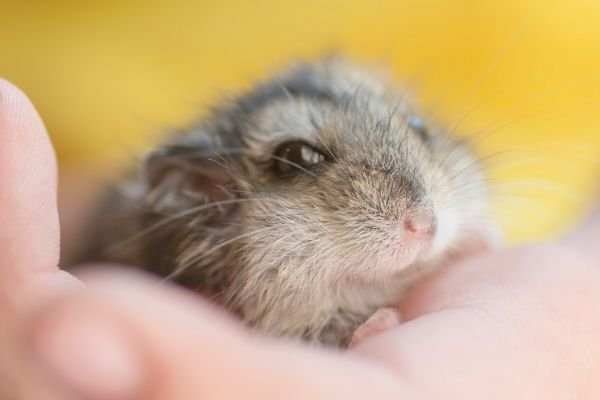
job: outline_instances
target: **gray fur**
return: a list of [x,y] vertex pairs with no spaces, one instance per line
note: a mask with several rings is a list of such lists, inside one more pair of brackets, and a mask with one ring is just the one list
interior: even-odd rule
[[[81,258],[87,261],[117,261],[141,266],[208,295],[250,324],[271,335],[300,338],[311,342],[338,346],[346,344],[353,331],[378,308],[396,302],[414,281],[440,263],[447,254],[469,240],[486,220],[486,192],[483,173],[464,143],[451,138],[428,120],[424,128],[409,125],[411,116],[424,116],[414,110],[406,93],[393,87],[386,78],[337,58],[330,58],[314,64],[299,64],[213,111],[208,118],[188,130],[176,134],[150,154],[137,175],[115,185],[91,227],[90,245]],[[281,177],[275,171],[273,153],[282,142],[294,139],[307,142],[327,156],[328,162],[311,171]],[[407,213],[431,212],[437,218],[438,232],[431,242],[414,244],[406,235],[402,223]]]

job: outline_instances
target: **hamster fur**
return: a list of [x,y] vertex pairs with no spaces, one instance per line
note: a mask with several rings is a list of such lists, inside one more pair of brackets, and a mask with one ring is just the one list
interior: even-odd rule
[[386,76],[338,57],[329,57],[313,63],[297,63],[281,73],[213,109],[207,118],[183,131],[172,133],[163,144],[150,152],[136,172],[113,185],[90,224],[85,247],[78,261],[107,261],[137,265],[207,295],[252,326],[269,335],[299,338],[315,344],[346,346],[353,333],[376,309],[395,303],[412,284],[480,234],[487,220],[487,191],[484,172],[465,142],[454,138],[416,109],[407,92],[394,86]]

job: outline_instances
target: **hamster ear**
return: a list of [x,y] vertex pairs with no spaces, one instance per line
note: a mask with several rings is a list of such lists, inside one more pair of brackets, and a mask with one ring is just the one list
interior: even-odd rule
[[148,189],[145,199],[147,207],[156,212],[178,212],[202,204],[236,198],[234,189],[237,183],[231,173],[238,171],[237,166],[231,164],[232,159],[221,157],[212,146],[195,146],[187,145],[170,145],[151,152],[145,159],[143,173]]

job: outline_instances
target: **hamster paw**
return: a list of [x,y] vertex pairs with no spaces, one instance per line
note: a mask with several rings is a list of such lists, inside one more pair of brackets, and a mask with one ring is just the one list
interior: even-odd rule
[[350,342],[349,347],[350,348],[354,347],[369,337],[376,335],[398,325],[402,322],[401,314],[397,309],[389,307],[379,309],[364,323],[355,331]]

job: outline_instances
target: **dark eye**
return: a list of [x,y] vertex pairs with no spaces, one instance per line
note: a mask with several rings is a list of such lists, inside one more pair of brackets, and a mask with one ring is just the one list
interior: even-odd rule
[[424,140],[428,140],[429,136],[428,131],[422,118],[417,116],[411,116],[408,120],[408,125]]
[[307,144],[299,141],[290,141],[282,144],[277,148],[274,154],[275,165],[278,171],[283,174],[296,173],[310,173],[314,167],[326,161],[326,157],[319,151]]

